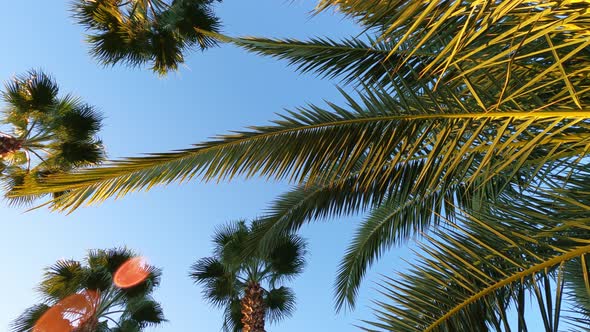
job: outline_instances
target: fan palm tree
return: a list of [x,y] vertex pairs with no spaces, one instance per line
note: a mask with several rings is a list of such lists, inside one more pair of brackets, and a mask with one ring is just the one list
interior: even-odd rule
[[[128,249],[90,250],[84,263],[72,260],[61,260],[48,268],[38,289],[42,297],[43,302],[28,309],[14,321],[11,328],[11,332],[56,331],[57,327],[47,326],[36,326],[45,313],[53,307],[64,305],[62,300],[78,295],[82,295],[90,301],[93,308],[90,312],[90,317],[85,317],[84,321],[72,326],[66,320],[66,324],[72,328],[63,330],[68,331],[87,332],[119,332],[142,331],[146,327],[159,325],[165,321],[161,306],[150,296],[160,281],[160,271],[153,267],[146,267],[147,276],[144,280],[129,288],[118,288],[113,281],[114,273],[124,264],[136,255]],[[65,315],[74,308],[63,308],[63,320],[73,319]],[[75,304],[76,308],[83,305]],[[56,324],[52,320],[50,325]]]
[[[590,14],[586,1],[480,1],[322,0],[317,11],[335,8],[364,25],[367,35],[338,41],[328,38],[301,40],[268,38],[234,38],[200,30],[204,34],[255,53],[286,60],[301,72],[311,72],[320,76],[341,78],[343,84],[356,88],[355,95],[341,90],[348,103],[344,105],[311,105],[294,110],[271,124],[229,134],[184,150],[116,161],[104,167],[52,178],[49,182],[22,192],[72,191],[54,200],[53,209],[72,210],[85,203],[93,203],[157,185],[197,178],[207,180],[257,176],[289,180],[299,187],[277,199],[256,233],[257,242],[270,249],[277,235],[286,234],[315,219],[363,212],[368,213],[345,255],[336,282],[337,308],[354,305],[357,289],[368,267],[386,250],[412,237],[445,225],[471,224],[468,216],[482,214],[493,219],[493,202],[521,201],[540,189],[555,194],[559,188],[568,186],[573,173],[587,178],[587,155],[590,145],[590,30],[587,24]],[[534,209],[526,211],[531,219],[543,226]],[[552,200],[541,200],[539,211],[553,206]],[[565,176],[561,187],[555,187],[553,175]],[[447,319],[458,312],[451,311],[430,316]],[[406,326],[409,330],[421,330],[413,323]],[[527,291],[535,291],[531,283],[524,285]],[[403,315],[401,309],[388,315]],[[542,260],[550,258],[536,254]]]
[[184,62],[183,52],[196,46],[203,50],[216,45],[216,40],[193,29],[197,27],[209,31],[218,31],[220,27],[219,19],[214,15],[212,8],[213,4],[217,0],[175,0],[168,2],[161,0],[75,0],[72,10],[79,24],[83,25],[89,32],[87,40],[91,45],[91,54],[104,65],[113,65],[120,62],[135,66],[151,63],[153,71],[163,75],[172,70],[176,70],[179,64]]
[[275,322],[291,315],[295,308],[295,297],[293,292],[290,288],[279,285],[301,273],[304,267],[305,243],[300,237],[293,235],[283,236],[277,240],[278,245],[267,253],[253,252],[247,258],[242,255],[249,243],[250,239],[260,221],[255,221],[249,226],[243,221],[228,224],[221,228],[217,229],[213,238],[214,246],[214,255],[200,259],[191,268],[190,277],[203,286],[203,296],[214,305],[224,309],[223,331],[265,332],[265,320]]
[[[10,193],[14,187],[29,182],[35,182],[41,180],[50,174],[69,171],[77,167],[90,166],[100,163],[104,158],[102,143],[95,137],[101,126],[101,117],[93,107],[70,95],[58,97],[59,90],[55,80],[43,72],[32,70],[26,74],[19,76],[6,83],[2,96],[6,104],[1,121],[0,129],[5,130],[0,133],[0,179],[6,192]],[[20,198],[17,202],[33,200],[34,196]]]

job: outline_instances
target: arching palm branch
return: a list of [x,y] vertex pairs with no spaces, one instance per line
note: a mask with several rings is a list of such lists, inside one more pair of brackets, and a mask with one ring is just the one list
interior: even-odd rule
[[214,256],[202,258],[192,266],[190,275],[195,281],[203,286],[203,295],[212,304],[224,310],[224,318],[223,331],[265,332],[265,320],[275,322],[291,315],[295,309],[295,296],[291,289],[281,285],[286,281],[301,273],[305,263],[305,242],[297,236],[293,235],[281,236],[277,241],[277,246],[267,252],[252,252],[245,257],[244,254],[253,233],[260,222],[255,220],[249,227],[245,222],[235,222],[218,229],[213,237],[214,247]]
[[230,179],[236,176],[259,176],[289,180],[302,187],[277,201],[263,228],[271,233],[260,235],[269,239],[286,230],[293,230],[313,218],[358,212],[366,208],[371,214],[358,233],[345,260],[337,283],[338,305],[354,304],[354,295],[366,268],[387,248],[441,220],[452,220],[459,210],[480,210],[488,200],[500,199],[506,194],[515,200],[533,188],[551,188],[548,175],[578,171],[590,146],[590,61],[587,5],[580,1],[446,1],[322,1],[319,10],[334,6],[364,24],[371,36],[337,41],[325,38],[305,41],[258,38],[232,38],[200,30],[205,35],[235,44],[252,52],[287,60],[301,71],[331,77],[341,77],[344,83],[354,83],[358,92],[356,97],[343,92],[347,105],[309,106],[291,112],[269,126],[259,126],[210,141],[185,150],[117,161],[105,167],[52,178],[51,182],[24,192],[73,191],[54,200],[54,209],[72,210],[84,203],[94,203],[161,184],[192,179]]
[[216,44],[215,40],[196,31],[194,26],[209,31],[218,31],[220,24],[219,20],[213,13],[212,7],[215,0],[174,0],[170,2],[162,0],[76,0],[73,5],[74,18],[90,32],[87,39],[91,46],[91,54],[103,64],[108,65],[113,65],[120,62],[133,66],[137,66],[150,63],[153,71],[162,75],[171,70],[176,70],[184,61],[183,52],[196,46],[203,50]]
[[[96,165],[104,159],[102,143],[96,136],[101,126],[101,117],[93,107],[70,95],[58,97],[59,88],[53,78],[39,71],[32,70],[25,75],[19,76],[6,83],[2,94],[5,104],[0,135],[0,179],[5,191],[9,193],[17,186],[39,181],[51,174],[70,171],[75,168]],[[21,197],[11,202],[18,203],[31,201],[36,195]]]
[[[60,305],[60,301],[76,294],[95,294],[91,300],[94,307],[90,317],[87,317],[82,326],[74,325],[75,331],[84,332],[118,332],[141,331],[146,327],[159,325],[165,321],[161,305],[150,296],[160,281],[160,271],[152,266],[145,269],[150,272],[144,280],[129,288],[118,288],[113,281],[113,276],[120,266],[136,255],[132,251],[125,249],[112,249],[110,250],[94,250],[89,252],[84,263],[72,260],[62,260],[47,269],[43,280],[40,284],[38,289],[44,302],[28,309],[14,321],[11,328],[11,332],[31,332],[47,328],[51,331],[51,326],[43,326],[43,328],[35,328],[36,324],[46,311],[56,305]],[[64,320],[70,318],[64,314]]]
[[549,190],[541,190],[519,200],[499,200],[489,209],[460,213],[460,222],[439,228],[426,237],[428,241],[421,244],[417,253],[418,261],[412,264],[408,272],[400,273],[399,278],[382,280],[382,290],[386,301],[376,303],[378,320],[368,323],[366,330],[375,331],[521,331],[530,330],[532,323],[524,308],[539,310],[545,331],[587,331],[590,324],[588,313],[588,295],[590,291],[588,260],[590,256],[590,233],[588,227],[590,211],[588,172],[588,168],[572,177],[564,187],[564,180],[553,176],[557,186]]

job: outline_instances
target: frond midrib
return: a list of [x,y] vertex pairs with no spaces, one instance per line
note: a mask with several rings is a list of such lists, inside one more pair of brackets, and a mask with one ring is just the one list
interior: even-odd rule
[[[550,111],[528,112],[486,112],[435,114],[396,115],[367,117],[352,119],[347,119],[293,127],[275,131],[258,133],[254,132],[239,133],[235,135],[221,135],[218,139],[235,139],[225,142],[210,142],[196,148],[182,150],[174,153],[151,155],[147,157],[136,157],[115,161],[111,165],[73,174],[53,177],[46,182],[38,185],[37,190],[31,190],[31,194],[40,190],[45,193],[61,191],[62,189],[56,185],[62,184],[73,190],[87,188],[93,184],[120,177],[126,174],[130,174],[142,169],[157,167],[166,163],[206,153],[212,150],[239,145],[244,143],[295,132],[317,129],[336,126],[388,121],[404,121],[450,119],[481,119],[486,118],[490,119],[513,118],[525,119],[530,118],[542,119],[547,118],[580,119],[590,118],[590,110],[586,111]],[[60,181],[61,179],[83,178],[84,182],[78,185]],[[84,179],[83,175],[100,175],[99,179],[90,180]],[[151,166],[136,163],[146,161],[153,157]],[[259,130],[272,129],[272,127],[253,127]],[[114,170],[118,172],[108,174]],[[246,137],[239,137],[246,134]]]

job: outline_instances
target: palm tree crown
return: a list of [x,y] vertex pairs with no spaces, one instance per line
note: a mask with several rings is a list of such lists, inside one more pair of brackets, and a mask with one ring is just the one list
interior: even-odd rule
[[[0,132],[0,178],[6,191],[10,193],[14,187],[41,180],[50,174],[69,171],[77,167],[90,166],[100,163],[104,158],[102,143],[95,137],[101,126],[101,117],[93,107],[70,95],[58,97],[59,88],[52,78],[43,72],[32,70],[25,75],[19,76],[6,83],[2,96],[6,104],[2,118],[3,128],[7,127],[6,131]],[[31,200],[33,196],[20,198],[19,202]]]
[[203,296],[213,304],[224,309],[224,331],[262,332],[264,328],[265,319],[274,322],[291,315],[295,308],[295,297],[293,291],[287,287],[279,285],[301,273],[304,266],[305,242],[296,235],[283,236],[277,241],[278,245],[270,251],[264,253],[260,252],[252,252],[244,257],[245,250],[250,243],[252,236],[260,222],[255,220],[249,227],[244,221],[231,223],[217,230],[213,238],[214,246],[214,252],[213,256],[200,259],[192,266],[190,275],[195,281],[203,286]]
[[[128,249],[111,249],[109,250],[93,250],[89,252],[84,264],[73,260],[61,260],[48,268],[43,279],[38,288],[44,302],[28,309],[12,323],[11,332],[28,332],[37,331],[48,332],[52,331],[52,326],[36,326],[45,313],[53,307],[62,305],[60,301],[75,296],[83,296],[90,299],[93,309],[89,318],[80,325],[73,326],[77,332],[138,332],[149,326],[159,325],[165,321],[161,307],[150,295],[160,283],[160,271],[153,267],[146,267],[147,277],[143,280],[130,288],[120,288],[115,285],[113,278],[117,270],[126,262],[136,255]],[[63,308],[63,319],[68,319],[66,313],[73,308]]]
[[87,39],[91,46],[91,54],[105,65],[111,65],[122,62],[135,66],[151,63],[153,71],[163,75],[172,70],[176,70],[179,64],[184,62],[183,52],[187,49],[197,46],[203,50],[217,44],[214,39],[196,31],[195,27],[210,31],[218,31],[220,26],[219,20],[214,14],[211,7],[216,0],[174,0],[169,3],[163,0],[76,0],[73,5],[74,16],[90,33]]

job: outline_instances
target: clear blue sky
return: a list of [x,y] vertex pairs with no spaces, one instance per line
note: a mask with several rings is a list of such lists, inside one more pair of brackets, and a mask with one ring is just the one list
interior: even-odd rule
[[[54,75],[64,92],[71,92],[101,109],[106,118],[102,137],[112,158],[183,148],[217,134],[249,125],[262,124],[276,117],[275,113],[310,102],[320,103],[324,100],[340,101],[334,82],[296,73],[282,62],[256,56],[230,46],[188,54],[186,65],[176,74],[161,79],[149,71],[122,67],[101,68],[88,56],[82,29],[74,25],[67,10],[68,1],[44,1],[20,0],[3,2],[0,14],[0,79],[4,81],[31,68],[40,68]],[[155,296],[162,304],[170,322],[153,331],[218,331],[221,325],[221,314],[201,299],[200,290],[187,276],[188,267],[197,259],[210,254],[210,237],[215,226],[230,220],[254,217],[261,214],[275,196],[289,188],[286,183],[271,183],[256,179],[219,184],[194,182],[157,188],[147,193],[138,193],[95,207],[81,209],[69,216],[54,214],[41,210],[28,213],[0,205],[0,256],[2,267],[0,275],[0,331],[7,329],[8,324],[26,308],[39,300],[34,291],[45,267],[62,258],[82,259],[87,249],[127,245],[150,259],[151,263],[163,269],[163,281]],[[397,257],[408,254],[408,249],[399,249],[383,258],[371,271],[360,292],[359,306],[355,312],[336,314],[333,309],[332,286],[338,263],[361,216],[325,223],[316,223],[304,228],[303,235],[309,240],[311,253],[306,271],[293,284],[298,297],[298,308],[293,318],[269,327],[267,331],[359,331],[352,325],[373,317],[369,307],[372,299],[378,298],[374,283],[381,273],[389,274],[403,265]],[[302,38],[316,36],[341,37],[359,33],[358,27],[334,14],[311,17],[310,12],[315,4],[313,0],[282,1],[272,0],[227,0],[218,7],[218,15],[223,19],[226,33],[234,35],[276,36]]]
[[[122,67],[101,68],[88,56],[82,29],[74,24],[67,10],[67,1],[44,1],[21,0],[3,2],[0,14],[0,38],[2,45],[0,56],[0,79],[4,81],[31,68],[41,68],[55,76],[63,92],[71,92],[100,108],[106,117],[102,136],[111,158],[182,148],[217,134],[249,125],[262,124],[276,117],[275,113],[310,102],[321,103],[323,99],[340,100],[333,82],[317,79],[311,75],[298,75],[284,63],[250,54],[230,46],[189,54],[185,67],[176,74],[161,79],[149,71]],[[156,331],[218,331],[221,325],[220,312],[201,300],[200,290],[187,276],[188,267],[197,259],[210,254],[210,237],[215,226],[225,221],[258,216],[274,197],[288,188],[287,184],[269,183],[255,179],[221,184],[192,182],[131,195],[120,200],[81,210],[69,216],[40,211],[25,213],[21,210],[0,206],[0,257],[3,268],[0,274],[0,331],[6,330],[9,322],[38,300],[33,290],[40,279],[44,268],[60,258],[82,258],[87,249],[126,245],[148,257],[154,265],[163,268],[163,283],[155,295],[162,303],[169,322]],[[384,260],[370,275],[362,290],[358,310],[336,315],[332,303],[332,285],[339,260],[351,236],[357,217],[346,220],[313,224],[303,230],[310,243],[309,264],[304,274],[293,283],[299,300],[295,316],[278,325],[270,326],[268,331],[357,331],[353,324],[370,317],[370,299],[376,296],[372,282],[378,279],[377,272],[391,272],[398,260]],[[296,37],[300,38],[326,35],[336,37],[358,33],[352,23],[334,15],[310,16],[315,1],[287,1],[267,0],[245,1],[227,0],[217,8],[228,34]]]

